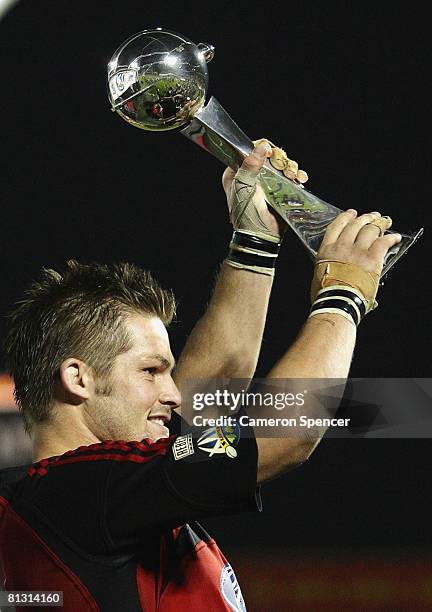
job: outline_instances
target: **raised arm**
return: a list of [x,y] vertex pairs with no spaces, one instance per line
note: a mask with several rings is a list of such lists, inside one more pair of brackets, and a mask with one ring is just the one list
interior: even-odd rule
[[223,176],[223,184],[227,197],[231,221],[235,230],[228,257],[222,265],[210,302],[204,315],[197,323],[187,341],[176,368],[175,377],[177,384],[188,377],[193,379],[222,377],[237,378],[251,378],[255,370],[260,349],[274,273],[274,264],[281,238],[281,229],[275,216],[269,211],[261,188],[256,185],[258,175],[266,158],[271,156],[272,150],[267,141],[259,141],[251,155],[246,158],[238,172],[227,169]]
[[[375,298],[385,255],[390,247],[402,240],[398,234],[380,235],[391,226],[391,220],[374,212],[356,218],[356,211],[346,211],[338,216],[328,228],[318,255],[311,291],[312,305],[311,313],[295,342],[269,373],[268,379],[295,379],[330,378],[345,379],[348,375],[356,338],[356,327],[363,315],[377,306]],[[326,430],[322,429],[317,436],[298,435],[282,438],[257,438],[258,450],[258,482],[268,480],[304,462],[314,450]],[[313,412],[315,407],[307,403],[302,409],[302,414],[307,414],[308,410]]]

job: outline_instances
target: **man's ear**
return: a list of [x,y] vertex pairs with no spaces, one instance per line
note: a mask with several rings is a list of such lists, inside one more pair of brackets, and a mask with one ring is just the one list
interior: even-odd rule
[[70,357],[63,361],[60,367],[59,373],[60,383],[60,393],[68,403],[79,404],[88,399],[93,394],[95,385],[93,369],[81,360],[73,357]]

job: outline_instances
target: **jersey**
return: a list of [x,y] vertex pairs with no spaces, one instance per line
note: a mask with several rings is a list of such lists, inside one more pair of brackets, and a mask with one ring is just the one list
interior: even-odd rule
[[[63,612],[139,612],[178,612],[184,610],[222,612],[246,610],[243,598],[233,570],[215,542],[198,523],[196,519],[261,509],[259,490],[256,486],[257,462],[257,447],[254,439],[242,437],[240,427],[232,428],[215,427],[204,431],[198,439],[189,434],[174,436],[154,442],[107,441],[82,447],[28,466],[0,471],[0,574],[4,573],[4,588],[9,591],[29,590],[64,591]],[[16,607],[24,612],[34,608]]]

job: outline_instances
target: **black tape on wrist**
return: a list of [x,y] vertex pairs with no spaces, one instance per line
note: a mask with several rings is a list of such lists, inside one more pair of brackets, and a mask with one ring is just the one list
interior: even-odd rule
[[258,236],[235,231],[230,244],[230,249],[227,257],[227,261],[237,265],[235,267],[242,267],[260,273],[274,275],[274,270],[280,246],[280,243],[270,241]]
[[323,299],[315,302],[312,306],[310,313],[310,315],[317,314],[322,311],[323,313],[327,311],[328,313],[328,309],[335,309],[347,313],[357,327],[361,319],[358,314],[355,308],[348,302],[343,300],[337,299]]
[[248,248],[265,253],[271,254],[278,255],[281,243],[272,242],[264,239],[260,237],[235,231],[232,236],[231,245],[237,245],[241,247]]
[[316,300],[320,300],[328,298],[334,298],[343,297],[348,298],[354,302],[359,310],[360,314],[360,319],[364,318],[366,311],[366,307],[364,303],[358,295],[351,291],[347,286],[347,290],[339,289],[333,289],[329,288],[328,290],[320,291],[317,296]]
[[278,256],[267,257],[253,253],[252,253],[230,249],[227,259],[234,262],[248,266],[254,266],[263,268],[274,269],[277,257]]
[[355,309],[352,305],[345,301],[336,299],[329,299],[326,300],[315,302],[311,309],[311,313],[317,311],[321,309],[326,309],[331,308],[341,310],[349,314],[353,321],[356,326],[360,323],[360,319]]

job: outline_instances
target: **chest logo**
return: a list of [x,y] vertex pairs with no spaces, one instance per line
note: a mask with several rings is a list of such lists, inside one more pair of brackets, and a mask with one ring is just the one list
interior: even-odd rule
[[185,458],[195,453],[192,438],[192,434],[188,434],[186,435],[178,436],[173,445],[172,448],[175,461]]

